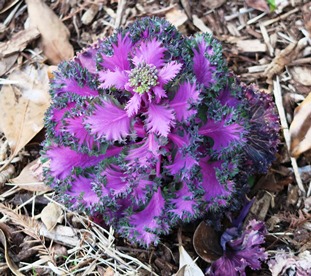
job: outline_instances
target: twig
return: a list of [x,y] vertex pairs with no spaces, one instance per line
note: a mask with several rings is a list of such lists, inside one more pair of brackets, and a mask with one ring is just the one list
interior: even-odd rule
[[[290,137],[288,125],[284,108],[282,100],[282,96],[281,87],[279,81],[279,77],[277,76],[275,81],[273,81],[274,87],[274,93],[276,105],[279,113],[281,124],[282,127],[285,140],[288,151],[289,151],[290,145]],[[298,167],[296,159],[292,157],[290,157],[290,158],[297,184],[299,188],[303,194],[305,196],[306,192],[301,179],[298,169]]]
[[311,59],[310,57],[308,58],[303,58],[295,60],[288,64],[288,66],[293,66],[298,65],[309,64],[311,63]]
[[294,9],[276,18],[269,20],[268,20],[263,23],[263,27],[264,25],[265,27],[269,25],[284,19],[290,15],[297,12],[298,11],[300,10],[297,8]]
[[126,0],[119,0],[118,5],[117,11],[116,13],[115,24],[114,26],[116,29],[120,27],[122,22],[121,21],[125,10],[126,4]]
[[274,49],[271,44],[270,41],[270,39],[267,31],[264,25],[262,24],[260,24],[260,28],[264,41],[268,48],[270,56],[272,57],[274,54]]

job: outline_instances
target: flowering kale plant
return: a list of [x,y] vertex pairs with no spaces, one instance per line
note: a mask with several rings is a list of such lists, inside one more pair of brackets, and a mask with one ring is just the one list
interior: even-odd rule
[[271,97],[252,86],[244,86],[229,72],[223,59],[221,45],[208,34],[203,34],[192,37],[184,37],[165,20],[145,18],[86,49],[73,60],[60,65],[51,84],[52,104],[46,115],[47,138],[44,147],[44,155],[50,166],[45,173],[46,181],[58,192],[60,200],[72,208],[88,212],[93,217],[101,217],[106,225],[112,225],[120,235],[146,246],[159,241],[159,235],[167,233],[179,220],[187,222],[229,205],[238,188],[246,184],[241,182],[241,173],[264,172],[273,159],[278,140],[278,122]]

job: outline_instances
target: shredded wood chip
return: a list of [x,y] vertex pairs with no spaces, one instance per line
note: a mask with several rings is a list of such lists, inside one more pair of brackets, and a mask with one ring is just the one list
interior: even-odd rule
[[188,20],[188,16],[186,14],[183,10],[179,9],[176,7],[173,8],[173,9],[167,12],[165,16],[167,20],[177,28],[182,25]]
[[289,70],[291,75],[292,75],[293,79],[303,85],[307,86],[311,86],[311,67],[309,66],[295,66]]
[[9,41],[0,43],[0,58],[5,57],[6,57],[17,52],[19,52],[25,49],[28,43],[37,38],[41,35],[40,34],[39,30],[35,27],[31,27],[31,28],[21,31],[14,35]]
[[205,25],[204,23],[197,15],[193,14],[192,19],[193,19],[193,23],[200,31],[204,33],[208,33],[212,34],[212,30]]
[[237,48],[238,46],[239,51],[244,52],[250,52],[248,53],[254,52],[252,53],[261,52],[266,52],[267,49],[266,45],[259,40],[257,39],[253,39],[255,40],[239,40],[237,43]]
[[307,44],[307,40],[308,39],[304,38],[299,41],[295,43],[290,44],[275,57],[271,63],[266,69],[264,73],[264,74],[267,78],[267,83],[272,84],[273,82],[272,80],[274,76],[280,73],[281,73],[285,66],[292,62],[297,57],[300,52]]

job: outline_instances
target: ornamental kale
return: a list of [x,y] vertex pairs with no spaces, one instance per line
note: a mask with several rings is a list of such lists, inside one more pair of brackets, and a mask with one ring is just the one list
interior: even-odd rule
[[246,276],[245,269],[248,265],[252,270],[257,270],[261,268],[261,261],[267,260],[268,255],[261,246],[264,242],[264,237],[266,233],[264,222],[253,220],[251,220],[243,231],[242,231],[241,227],[233,227],[226,230],[221,237],[221,244],[223,251],[223,256],[214,262],[209,269],[206,275],[216,276],[226,275],[239,276],[237,275]]
[[106,225],[112,225],[120,235],[145,246],[158,243],[160,234],[165,234],[180,221],[189,222],[210,212],[228,207],[235,194],[237,185],[242,186],[240,174],[246,171],[252,173],[265,171],[273,159],[278,141],[278,123],[272,100],[269,96],[253,87],[241,84],[233,74],[229,72],[223,59],[221,45],[207,33],[185,38],[165,20],[145,18],[137,21],[125,29],[119,29],[114,35],[91,46],[80,53],[73,60],[60,64],[51,83],[52,104],[47,113],[45,123],[47,134],[42,155],[49,161],[49,167],[45,172],[45,181],[56,190],[60,201],[77,210],[84,211],[97,219],[101,216]]

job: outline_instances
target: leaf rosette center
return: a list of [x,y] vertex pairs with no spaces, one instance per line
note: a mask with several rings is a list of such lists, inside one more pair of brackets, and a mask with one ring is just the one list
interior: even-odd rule
[[146,64],[144,61],[143,63],[139,63],[129,74],[129,81],[130,85],[136,93],[142,94],[146,92],[150,91],[150,89],[158,84],[157,82],[158,78],[158,71],[155,65],[150,64]]

